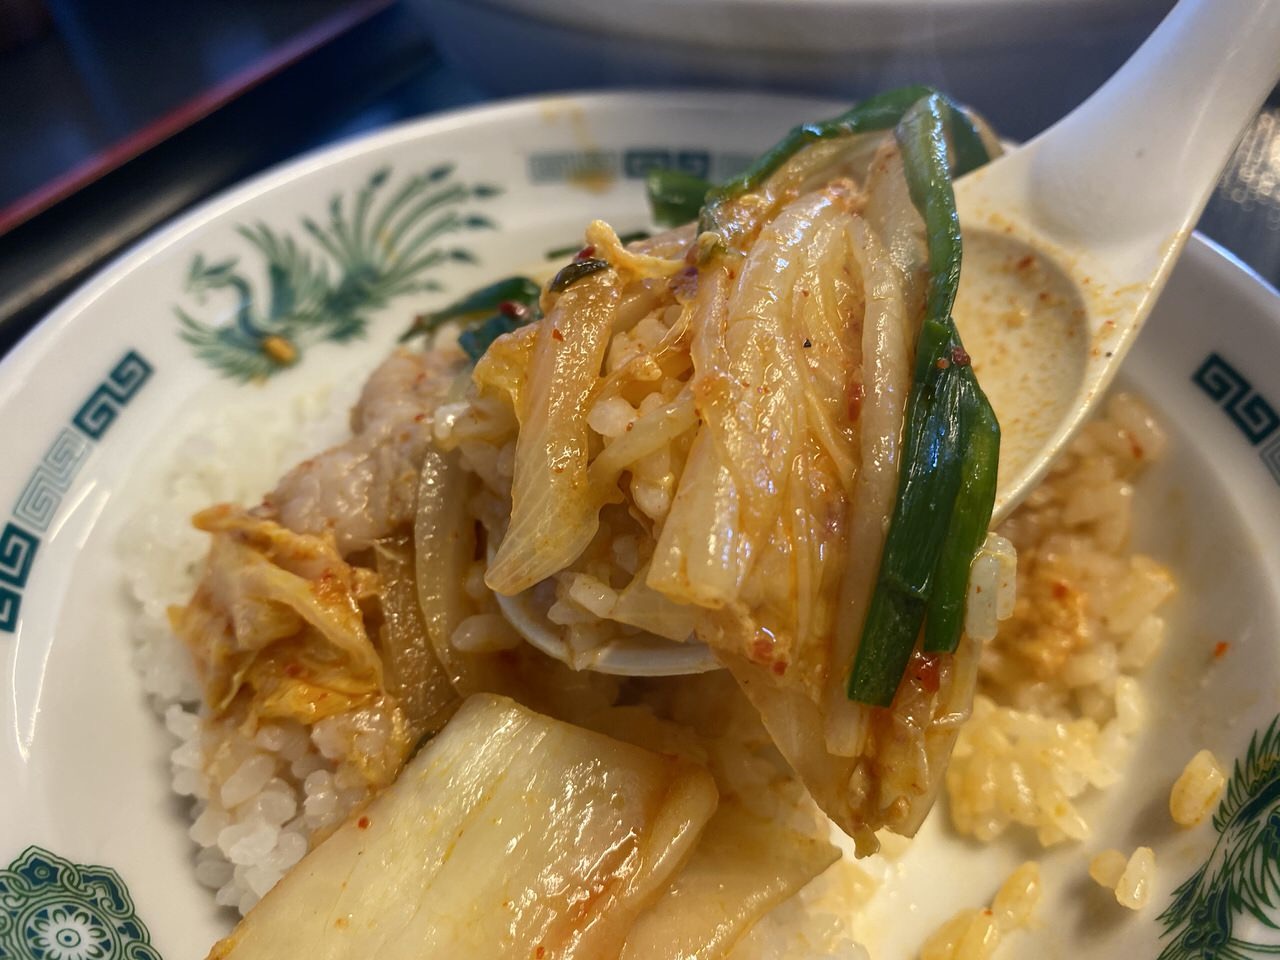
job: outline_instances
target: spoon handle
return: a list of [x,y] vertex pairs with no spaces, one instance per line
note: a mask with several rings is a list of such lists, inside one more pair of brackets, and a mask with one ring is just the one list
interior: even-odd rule
[[1128,242],[1147,235],[1176,234],[1191,226],[1202,210],[1239,137],[1280,77],[1280,0],[1181,0],[1129,61],[1084,104],[1033,143],[1032,193],[1043,200],[1037,206],[1051,233],[1081,241]]

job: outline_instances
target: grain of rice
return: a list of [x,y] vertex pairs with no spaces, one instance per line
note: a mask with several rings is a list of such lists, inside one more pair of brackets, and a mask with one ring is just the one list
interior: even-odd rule
[[624,434],[637,418],[637,411],[622,397],[613,396],[604,399],[592,406],[587,415],[587,425],[602,437],[611,438]]
[[630,490],[637,507],[653,520],[660,520],[665,518],[671,508],[672,494],[667,484],[646,482],[637,479],[632,482]]
[[233,869],[230,863],[219,857],[202,857],[197,859],[195,871],[195,877],[200,884],[215,890],[232,881]]
[[622,570],[628,574],[634,575],[639,568],[640,563],[639,554],[639,544],[637,538],[633,536],[622,536],[614,539],[610,547],[612,558],[615,564]]
[[524,639],[514,630],[506,619],[498,614],[482,613],[467,617],[456,628],[450,639],[451,646],[465,652],[483,653],[516,648]]
[[1115,887],[1115,897],[1122,906],[1132,910],[1140,910],[1147,904],[1151,893],[1151,885],[1154,879],[1155,862],[1154,853],[1150,847],[1138,847],[1130,857]]
[[990,908],[961,910],[946,921],[926,939],[920,954],[921,960],[989,960],[1003,939],[1016,930],[1029,926],[1041,895],[1041,884],[1038,864],[1029,860],[1015,870],[996,893]]
[[1174,784],[1169,799],[1169,807],[1172,818],[1179,826],[1190,827],[1195,826],[1211,813],[1218,803],[1225,787],[1226,779],[1223,769],[1213,753],[1205,749],[1196,753],[1186,765]]
[[573,574],[568,577],[568,597],[596,617],[603,619],[610,615],[618,599],[617,593],[607,585],[592,577],[584,574]]
[[1119,883],[1127,865],[1128,860],[1124,854],[1118,850],[1112,849],[1106,849],[1094,855],[1091,859],[1089,865],[1089,874],[1092,879],[1101,886],[1109,890],[1114,891]]

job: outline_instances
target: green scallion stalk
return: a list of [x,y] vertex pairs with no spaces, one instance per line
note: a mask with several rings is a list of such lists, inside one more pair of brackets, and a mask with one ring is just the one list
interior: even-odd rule
[[743,173],[708,192],[700,217],[700,230],[717,230],[719,225],[719,211],[725,204],[742,195],[757,189],[789,159],[806,146],[819,141],[849,135],[893,128],[911,106],[932,92],[928,87],[912,86],[882,93],[863,101],[844,113],[828,120],[799,125],[791,130],[778,143],[763,154]]
[[540,314],[532,313],[522,317],[514,317],[498,314],[489,317],[464,330],[458,337],[458,344],[473,363],[479,360],[496,338],[513,331],[540,317]]
[[966,405],[966,414],[977,417],[977,422],[969,425],[962,468],[963,476],[935,574],[935,583],[926,609],[923,648],[926,652],[953,652],[957,647],[963,628],[970,572],[973,560],[986,538],[993,508],[999,450],[1000,430],[990,406],[983,401]]
[[681,225],[697,219],[708,193],[714,185],[703,179],[675,169],[654,169],[646,176],[646,193],[654,221],[661,225],[672,227]]
[[965,384],[961,371],[953,365],[917,380],[909,397],[897,501],[890,533],[885,542],[879,578],[896,591],[921,599],[928,599],[942,546],[941,530],[946,530],[963,477],[966,425],[959,413],[964,404]]
[[505,303],[514,303],[526,307],[536,307],[541,291],[539,285],[527,277],[513,276],[476,290],[441,310],[415,318],[414,322],[399,339],[403,342],[419,335],[432,333],[443,324],[452,320],[475,320],[494,313]]
[[951,183],[953,150],[957,166],[975,162],[975,145],[982,141],[962,112],[932,91],[908,109],[895,129],[912,202],[924,221],[928,246],[930,278],[908,409],[898,495],[859,649],[848,683],[849,698],[878,706],[890,706],[923,624],[927,650],[953,652],[960,638],[970,567],[990,519],[994,499],[999,447],[999,426],[973,372],[951,315],[960,274],[961,236]]

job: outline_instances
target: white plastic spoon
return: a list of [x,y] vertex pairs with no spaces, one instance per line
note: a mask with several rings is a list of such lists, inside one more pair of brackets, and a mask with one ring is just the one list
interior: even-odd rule
[[[1280,0],[1182,0],[1123,68],[1079,108],[1040,136],[956,182],[956,195],[965,246],[961,288],[955,313],[964,341],[1003,428],[995,520],[1003,518],[1032,488],[1092,410],[1113,377],[1161,291],[1238,138],[1280,76]],[[628,675],[665,675],[701,672],[717,665],[705,646],[696,642],[635,645],[620,641],[593,651],[585,663],[523,606],[507,602],[503,612],[525,638],[556,658],[601,672]]]
[[1038,137],[955,183],[964,246],[961,293],[955,310],[957,323],[1003,429],[995,520],[1003,518],[1028,493],[1094,408],[1144,323],[1238,139],[1280,77],[1280,0],[1182,0],[1120,71],[1079,108]]

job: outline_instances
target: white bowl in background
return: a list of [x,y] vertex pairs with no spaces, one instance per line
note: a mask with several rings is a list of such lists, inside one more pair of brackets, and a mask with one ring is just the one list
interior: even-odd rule
[[910,83],[929,83],[978,108],[1004,134],[1021,140],[1039,132],[1079,103],[1123,63],[1172,6],[1172,0],[632,0],[610,3],[595,0],[418,0],[443,54],[481,88],[499,95],[597,87],[711,86],[825,94],[851,98]]

